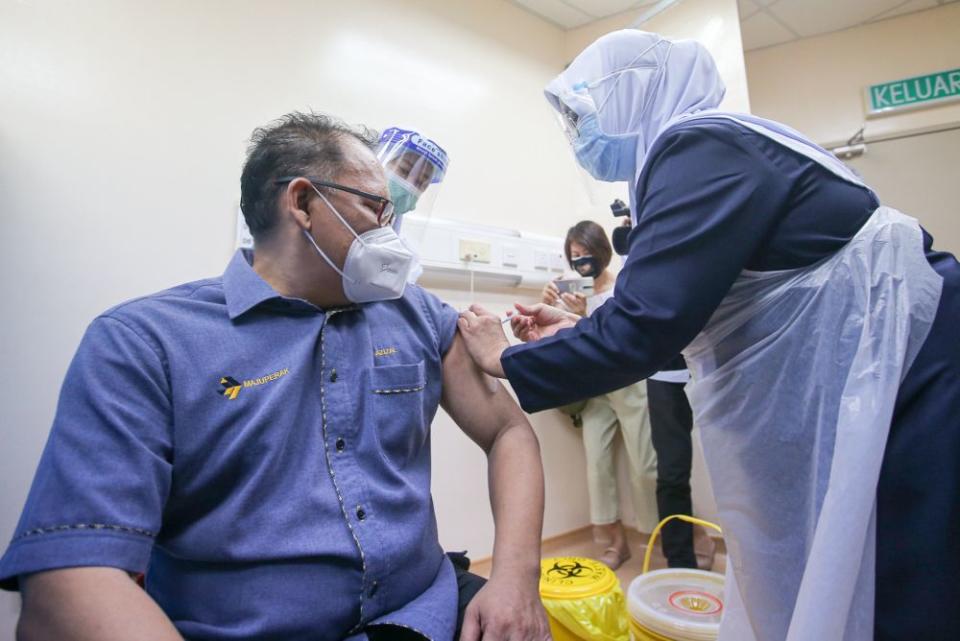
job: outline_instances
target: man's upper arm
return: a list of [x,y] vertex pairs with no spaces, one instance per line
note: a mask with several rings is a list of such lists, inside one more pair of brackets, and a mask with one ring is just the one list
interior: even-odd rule
[[464,342],[457,329],[458,312],[433,295],[419,288],[422,304],[437,335],[437,344],[442,362],[442,392],[441,405],[462,430],[485,450],[489,450],[499,432],[509,426],[526,423],[526,416],[500,382],[485,375],[476,365],[467,350]]
[[443,360],[443,391],[441,405],[464,432],[485,450],[489,450],[500,431],[513,425],[526,423],[526,417],[514,400],[498,380],[488,376],[479,369],[468,352],[463,338],[457,332]]
[[15,588],[17,575],[75,566],[110,566],[136,572],[145,570],[170,487],[172,452],[170,387],[160,352],[123,321],[107,316],[96,319],[89,327],[64,379],[55,419],[14,538],[0,562],[0,586]]

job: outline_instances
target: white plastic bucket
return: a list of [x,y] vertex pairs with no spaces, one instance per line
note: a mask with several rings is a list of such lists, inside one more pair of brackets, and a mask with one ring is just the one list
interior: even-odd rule
[[661,641],[665,639],[672,641],[713,641],[717,639],[724,606],[723,595],[724,577],[717,573],[688,569],[666,569],[649,572],[638,577],[631,582],[628,592],[628,609],[630,617],[631,638],[635,641]]
[[649,571],[650,557],[658,535],[667,522],[676,519],[708,527],[720,532],[721,528],[715,524],[685,515],[673,515],[662,520],[654,530],[649,540],[641,574],[631,582],[627,595],[631,641],[713,641],[717,639],[724,606],[724,577],[717,573],[691,569],[669,569]]

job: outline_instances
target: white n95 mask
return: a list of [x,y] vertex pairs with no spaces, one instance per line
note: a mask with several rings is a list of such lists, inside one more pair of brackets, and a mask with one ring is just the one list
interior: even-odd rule
[[379,227],[358,235],[322,193],[314,187],[320,197],[341,222],[355,237],[349,249],[342,270],[321,249],[308,231],[303,231],[304,235],[330,267],[341,275],[344,292],[348,300],[358,304],[398,299],[403,295],[414,260],[414,255],[392,227]]

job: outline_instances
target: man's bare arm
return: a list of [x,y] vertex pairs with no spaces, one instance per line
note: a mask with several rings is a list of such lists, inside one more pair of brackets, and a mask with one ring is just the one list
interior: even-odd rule
[[41,572],[20,577],[23,605],[17,631],[17,641],[127,641],[134,639],[141,641],[184,641],[165,613],[123,570],[104,567],[81,567]]
[[458,332],[443,361],[443,407],[464,432],[486,452],[488,460],[488,478],[495,529],[493,564],[490,581],[474,599],[467,611],[461,639],[467,641],[483,638],[545,639],[550,635],[539,599],[538,580],[544,497],[543,474],[537,439],[525,415],[500,382],[485,375],[475,364]]

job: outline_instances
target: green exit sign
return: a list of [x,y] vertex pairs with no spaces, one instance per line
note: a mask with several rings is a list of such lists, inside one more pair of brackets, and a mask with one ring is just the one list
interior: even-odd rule
[[960,68],[868,86],[865,90],[868,116],[960,99]]

